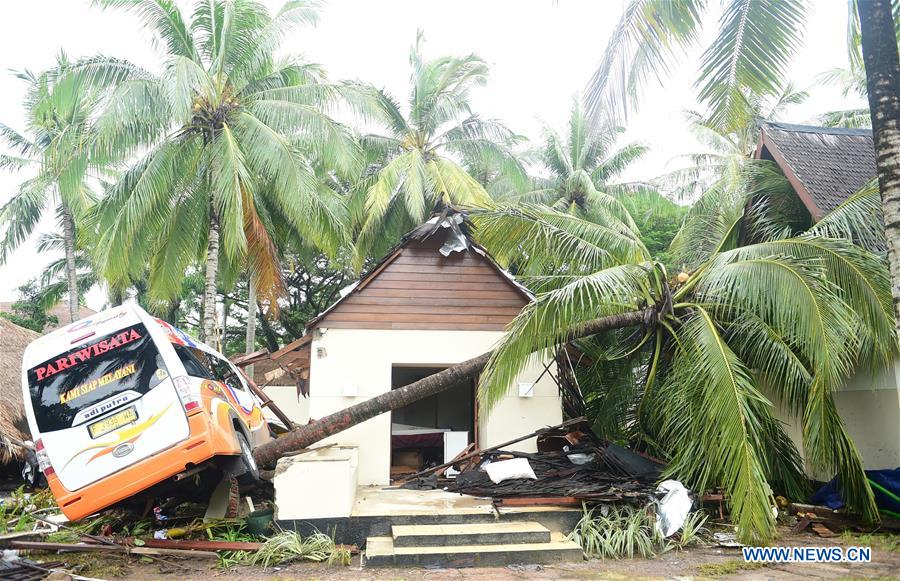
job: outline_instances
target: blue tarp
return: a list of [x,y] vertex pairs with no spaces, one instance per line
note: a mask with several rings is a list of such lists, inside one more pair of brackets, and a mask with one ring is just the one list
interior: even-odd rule
[[[876,502],[879,510],[896,515],[900,515],[900,468],[892,470],[867,470],[865,473],[873,489]],[[809,500],[810,504],[824,505],[837,510],[846,504],[838,492],[837,477],[814,493]]]

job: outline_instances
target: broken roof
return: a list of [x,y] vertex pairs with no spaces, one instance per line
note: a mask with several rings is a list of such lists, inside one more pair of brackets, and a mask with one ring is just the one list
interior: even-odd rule
[[527,302],[534,300],[534,294],[521,284],[507,271],[497,264],[486,250],[472,239],[468,232],[469,226],[465,214],[452,208],[445,208],[435,214],[427,221],[404,235],[399,243],[393,248],[372,268],[358,280],[341,290],[339,299],[307,323],[307,332],[311,331],[321,320],[353,294],[361,290],[389,264],[397,257],[402,248],[413,242],[424,242],[439,233],[446,233],[445,243],[437,250],[446,258],[453,253],[471,250],[485,259],[488,265],[504,278],[515,291]]
[[871,129],[832,128],[769,122],[764,122],[761,127],[760,139],[755,156],[761,159],[772,159],[777,163],[812,216],[816,221],[837,207],[876,176],[874,145]]
[[[533,300],[534,295],[494,261],[485,249],[472,240],[468,233],[468,224],[463,213],[448,208],[436,214],[429,220],[411,231],[375,265],[358,280],[341,290],[339,299],[307,323],[306,332],[303,336],[273,353],[263,350],[233,358],[233,362],[242,368],[252,364],[268,363],[271,370],[265,373],[265,386],[286,374],[293,378],[302,394],[307,396],[311,351],[312,331],[322,320],[339,306],[365,289],[367,285],[387,268],[398,258],[406,246],[427,241],[438,234],[444,234],[443,244],[433,250],[446,257],[469,251],[476,255],[505,282],[511,290],[505,291],[516,297],[515,301],[494,298],[494,303],[506,304],[506,309],[520,310],[522,305]],[[518,306],[509,307],[510,303]]]

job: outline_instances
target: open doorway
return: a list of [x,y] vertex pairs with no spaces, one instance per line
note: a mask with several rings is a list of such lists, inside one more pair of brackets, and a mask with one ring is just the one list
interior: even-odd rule
[[[437,394],[410,404],[392,412],[391,429],[391,478],[397,478],[424,468],[441,464],[453,458],[470,443],[475,441],[477,424],[474,381],[465,381]],[[440,367],[417,367],[394,365],[392,369],[392,390],[407,385],[444,369]]]

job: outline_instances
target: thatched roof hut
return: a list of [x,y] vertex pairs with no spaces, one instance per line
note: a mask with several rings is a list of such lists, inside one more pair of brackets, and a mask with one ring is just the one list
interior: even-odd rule
[[23,450],[12,442],[29,440],[30,436],[25,417],[22,399],[21,376],[22,355],[26,346],[41,335],[30,330],[18,326],[0,316],[0,402],[0,463],[5,463],[16,457],[21,457]]
[[[45,334],[69,324],[70,322],[70,315],[67,301],[61,301],[48,310],[48,315],[56,317],[58,323],[49,325],[42,331]],[[94,310],[80,304],[77,316],[79,320],[89,317],[97,313]],[[0,313],[5,312],[11,312],[15,301],[0,302]]]

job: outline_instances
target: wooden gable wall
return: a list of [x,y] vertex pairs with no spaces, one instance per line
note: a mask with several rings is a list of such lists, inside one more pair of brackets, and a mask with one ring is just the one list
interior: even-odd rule
[[361,282],[355,290],[315,324],[331,328],[457,330],[503,330],[528,302],[521,292],[485,258],[471,249],[444,257],[437,251],[441,243],[435,237],[424,242],[411,242],[401,248],[399,254]]

